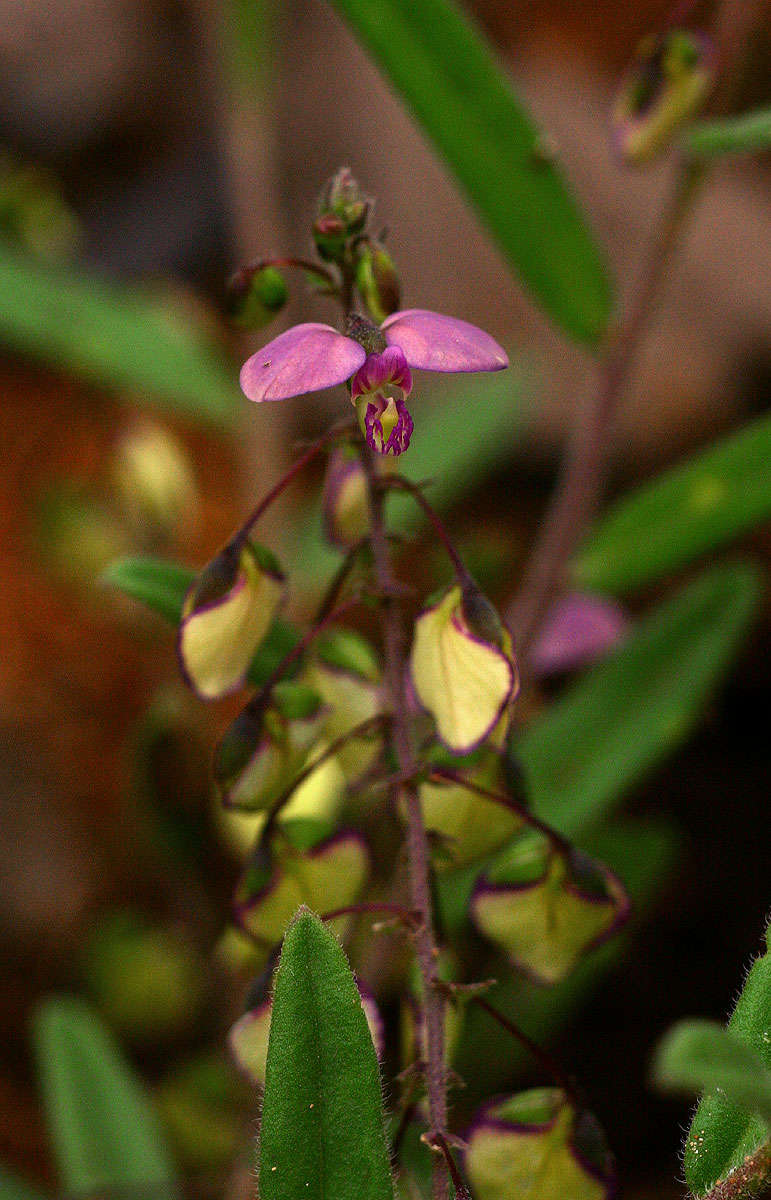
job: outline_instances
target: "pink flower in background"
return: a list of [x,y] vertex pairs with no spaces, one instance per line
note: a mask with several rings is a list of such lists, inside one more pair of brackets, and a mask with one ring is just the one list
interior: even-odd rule
[[350,336],[322,323],[299,324],[277,337],[246,361],[240,373],[241,388],[248,398],[256,402],[281,400],[351,381],[351,401],[356,405],[368,444],[379,453],[399,455],[408,447],[413,423],[404,403],[412,388],[411,368],[450,373],[503,370],[509,364],[504,350],[487,333],[464,321],[417,308],[390,314],[378,329],[362,318],[354,317],[349,320]]
[[557,600],[547,616],[541,631],[533,646],[530,663],[535,674],[542,676],[574,670],[604,656],[627,636],[631,623],[621,605],[607,597],[574,592]]

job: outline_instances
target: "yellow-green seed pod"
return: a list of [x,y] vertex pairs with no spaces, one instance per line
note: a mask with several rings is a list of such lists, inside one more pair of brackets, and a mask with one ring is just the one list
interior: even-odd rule
[[190,686],[204,699],[215,699],[234,691],[243,684],[256,651],[268,632],[284,597],[284,577],[274,556],[264,548],[239,539],[230,543],[204,570],[185,597],[178,637],[178,654],[183,674]]
[[469,610],[459,585],[455,585],[434,605],[426,609],[417,619],[410,662],[411,677],[418,700],[434,717],[440,739],[455,754],[466,754],[491,736],[518,688],[518,678],[507,634],[499,620],[494,630],[489,619],[490,602],[485,602],[485,622],[478,621],[480,606],[475,604],[469,620]]

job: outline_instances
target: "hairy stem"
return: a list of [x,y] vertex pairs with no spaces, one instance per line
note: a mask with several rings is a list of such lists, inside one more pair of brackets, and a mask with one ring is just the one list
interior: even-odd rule
[[[444,1000],[434,985],[437,950],[433,924],[430,878],[430,853],[416,785],[413,781],[417,767],[406,717],[404,630],[399,600],[392,576],[389,548],[384,519],[384,496],[377,477],[374,456],[363,445],[361,455],[368,484],[372,548],[377,584],[383,595],[383,623],[385,679],[392,714],[391,741],[402,782],[396,789],[404,799],[407,816],[407,849],[411,905],[420,916],[420,925],[415,934],[416,956],[422,983],[425,1068],[431,1131],[444,1138],[447,1130],[446,1077],[444,1059]],[[440,1162],[436,1162],[433,1173],[433,1200],[447,1200],[447,1181]]]

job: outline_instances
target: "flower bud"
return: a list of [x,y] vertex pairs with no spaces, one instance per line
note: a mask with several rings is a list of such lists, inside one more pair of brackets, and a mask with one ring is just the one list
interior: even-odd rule
[[255,812],[267,809],[289,788],[306,763],[309,752],[318,740],[328,713],[320,694],[310,686],[286,681],[275,686],[270,706],[260,701],[250,703],[228,727],[216,750],[213,768],[214,779],[221,801],[226,807]]
[[282,274],[273,266],[266,266],[256,270],[244,269],[236,272],[231,278],[228,285],[228,298],[230,315],[238,325],[246,329],[260,329],[267,325],[284,306],[288,298],[288,287]]
[[[328,712],[324,725],[324,736],[330,742],[344,737],[356,726],[375,717],[381,709],[380,670],[377,656],[367,640],[352,630],[337,629],[322,636],[317,640],[314,656],[305,678],[320,694]],[[341,746],[336,757],[349,781],[359,778],[372,766],[382,749],[382,733],[374,729],[370,735],[353,739]]]
[[344,223],[339,217],[333,214],[329,214],[315,219],[312,229],[313,239],[319,255],[326,261],[339,261],[344,253],[348,237],[348,232]]
[[159,424],[144,419],[123,437],[117,449],[112,468],[113,482],[118,503],[132,526],[141,537],[152,544],[172,537],[183,522],[192,525],[197,505],[197,488],[190,460],[181,443]]
[[477,1116],[468,1135],[465,1162],[467,1174],[477,1200],[509,1200],[514,1196],[530,1200],[610,1200],[616,1189],[615,1166],[602,1130],[591,1113],[577,1111],[561,1088],[547,1087],[534,1089],[490,1103]]
[[361,247],[357,264],[356,277],[357,286],[374,320],[380,323],[388,316],[400,308],[400,287],[399,278],[393,261],[383,246],[378,243],[368,241]]
[[607,867],[574,850],[567,854],[553,845],[543,833],[529,828],[518,835],[491,863],[476,885],[471,904],[473,920],[481,932],[504,951],[514,966],[538,982],[553,984],[565,977],[585,954],[612,935],[628,917],[629,902],[621,883]]
[[178,653],[183,674],[190,686],[204,699],[218,698],[240,687],[245,681],[253,656],[269,631],[284,594],[284,577],[274,556],[264,548],[236,538],[206,567],[189,591],[184,602],[178,636]]
[[342,167],[327,183],[321,193],[319,204],[319,217],[333,215],[339,218],[347,234],[352,235],[361,232],[366,222],[370,208],[370,199],[362,194],[358,183],[348,167]]
[[710,89],[713,79],[713,52],[711,42],[703,35],[680,30],[672,30],[664,34],[646,37],[638,46],[635,62],[624,77],[613,108],[612,123],[613,141],[621,156],[627,163],[642,164],[653,159],[668,146],[678,128],[697,114]]
[[440,739],[454,754],[467,754],[492,734],[517,690],[518,681],[507,632],[482,594],[474,592],[473,601],[455,585],[434,605],[426,609],[416,621],[410,664],[411,677],[418,700],[434,717]]
[[370,526],[368,495],[365,473],[358,455],[347,453],[341,449],[337,449],[330,455],[324,486],[322,504],[324,528],[329,541],[344,550],[355,545],[368,534]]

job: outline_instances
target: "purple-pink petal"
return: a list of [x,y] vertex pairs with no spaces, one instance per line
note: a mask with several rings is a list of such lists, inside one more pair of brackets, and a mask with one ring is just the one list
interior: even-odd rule
[[274,339],[246,361],[240,372],[240,384],[245,396],[256,402],[280,400],[333,386],[345,382],[366,360],[366,352],[358,343],[329,326],[319,323],[305,323],[293,327]]
[[572,670],[590,663],[608,652],[625,637],[629,629],[629,620],[621,606],[613,600],[584,593],[571,593],[556,602],[546,617],[543,627],[532,649],[531,664],[535,674],[543,675]]
[[389,345],[401,347],[409,367],[442,372],[498,371],[509,365],[506,353],[490,335],[470,323],[422,309],[398,311],[386,318],[381,327]]
[[362,395],[374,393],[389,383],[399,388],[407,395],[412,391],[412,376],[403,352],[398,346],[389,346],[381,353],[370,353],[364,363],[356,372],[351,382],[351,397],[354,402]]

